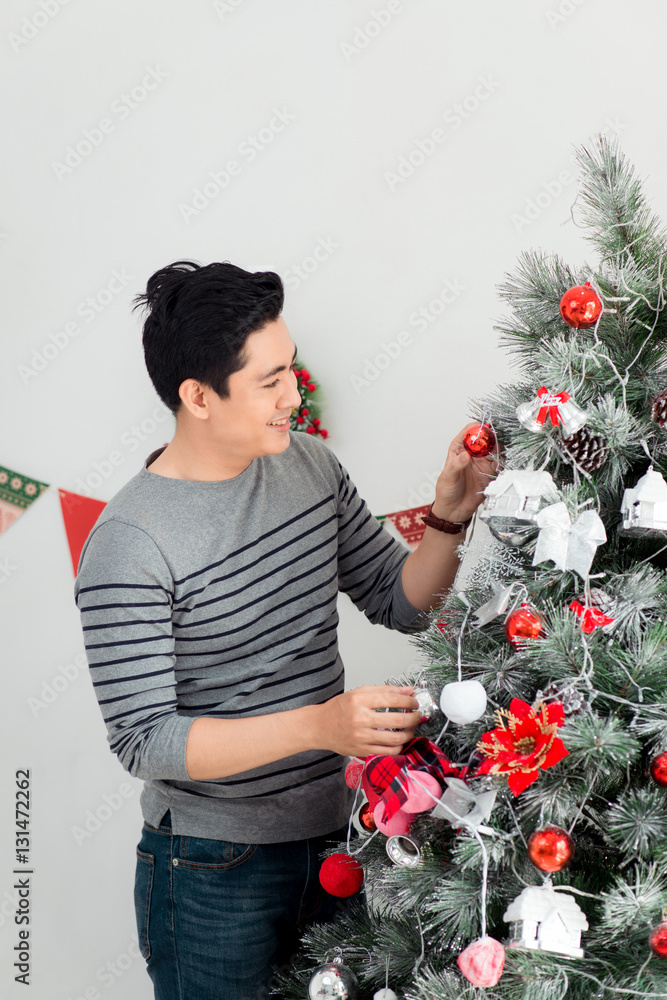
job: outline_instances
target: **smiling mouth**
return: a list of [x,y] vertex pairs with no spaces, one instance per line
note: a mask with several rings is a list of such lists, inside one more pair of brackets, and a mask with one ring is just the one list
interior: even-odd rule
[[269,422],[268,426],[283,426],[289,421],[289,417],[288,417],[278,420]]

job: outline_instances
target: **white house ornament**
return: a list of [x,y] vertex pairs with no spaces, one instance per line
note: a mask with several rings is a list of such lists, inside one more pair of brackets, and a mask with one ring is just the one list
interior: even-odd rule
[[580,946],[581,932],[588,929],[588,921],[573,896],[563,892],[556,892],[552,885],[526,887],[509,906],[502,919],[510,924],[510,939],[507,947],[550,952],[573,958],[581,958],[585,954]]
[[660,473],[650,466],[646,473],[640,478],[635,486],[624,491],[621,509],[623,519],[618,531],[630,535],[660,535],[667,530],[667,484]]
[[480,511],[480,517],[488,526],[495,538],[509,546],[522,549],[534,541],[538,530],[536,522],[537,515],[543,507],[558,500],[560,495],[551,475],[545,471],[521,470],[504,470],[484,488],[485,501]]
[[544,431],[546,427],[547,415],[553,427],[560,425],[564,437],[569,437],[586,424],[587,414],[571,398],[567,392],[552,393],[543,386],[538,390],[535,399],[520,404],[516,409],[516,417],[524,427],[532,432],[537,433]]
[[607,540],[605,527],[597,512],[590,510],[582,512],[573,524],[567,506],[562,501],[541,509],[536,518],[539,529],[539,534],[532,562],[533,566],[552,560],[559,571],[572,570],[585,580],[587,578],[598,546]]
[[450,721],[457,725],[464,725],[478,720],[484,714],[487,704],[487,694],[481,682],[473,679],[461,681],[451,682],[443,687],[440,698],[440,706],[443,713]]

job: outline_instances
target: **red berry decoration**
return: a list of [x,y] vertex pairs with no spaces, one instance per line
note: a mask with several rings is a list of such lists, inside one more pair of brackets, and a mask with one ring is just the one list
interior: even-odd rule
[[667,922],[663,921],[652,930],[649,936],[649,945],[654,954],[659,957],[665,959],[667,958]]
[[326,858],[320,869],[319,880],[325,891],[334,896],[343,898],[351,896],[360,889],[364,879],[363,870],[361,863],[347,853],[335,853]]
[[583,286],[575,286],[567,290],[560,300],[560,315],[567,324],[576,329],[585,329],[595,325],[603,309],[603,305],[597,294],[591,286],[590,282],[586,282]]
[[524,603],[508,615],[505,624],[505,635],[513,648],[518,649],[524,648],[526,639],[535,639],[541,637],[544,633],[544,626],[542,617],[528,603]]
[[650,765],[650,773],[654,782],[661,787],[667,787],[667,751],[663,751],[658,756],[654,758]]
[[570,835],[562,828],[555,826],[550,826],[542,830],[535,831],[528,840],[528,854],[531,861],[537,868],[544,872],[553,873],[561,870],[571,862],[574,854],[574,843]]
[[463,444],[466,451],[473,457],[485,457],[492,453],[496,447],[496,437],[490,425],[486,424],[478,424],[469,428],[466,432],[463,439]]
[[309,392],[313,392],[315,391],[317,387],[315,383],[311,382],[309,382],[306,386],[306,387]]

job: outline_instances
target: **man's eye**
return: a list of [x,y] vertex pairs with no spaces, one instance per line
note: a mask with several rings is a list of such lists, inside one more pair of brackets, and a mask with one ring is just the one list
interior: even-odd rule
[[[272,383],[268,384],[263,387],[267,388],[272,388],[277,386],[279,380],[277,379]],[[290,371],[293,373],[299,367],[295,361],[290,367]]]

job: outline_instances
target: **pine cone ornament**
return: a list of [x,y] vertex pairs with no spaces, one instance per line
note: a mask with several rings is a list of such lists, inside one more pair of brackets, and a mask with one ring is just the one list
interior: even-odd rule
[[536,703],[542,701],[548,704],[558,700],[562,705],[565,716],[579,715],[583,712],[590,710],[590,705],[586,700],[584,695],[574,686],[568,687],[562,690],[557,683],[552,683],[547,687],[536,692],[535,699]]
[[604,438],[591,432],[589,428],[584,426],[570,436],[563,439],[566,459],[576,463],[581,469],[587,472],[591,472],[601,467],[609,456],[609,449]]
[[[590,590],[590,604],[597,608],[605,614],[609,615],[614,605],[614,599],[607,593],[600,588],[592,587]],[[577,596],[576,600],[583,605],[586,606],[586,596],[583,592]]]
[[651,416],[654,421],[664,428],[667,424],[667,388],[658,393],[653,400],[651,407]]

